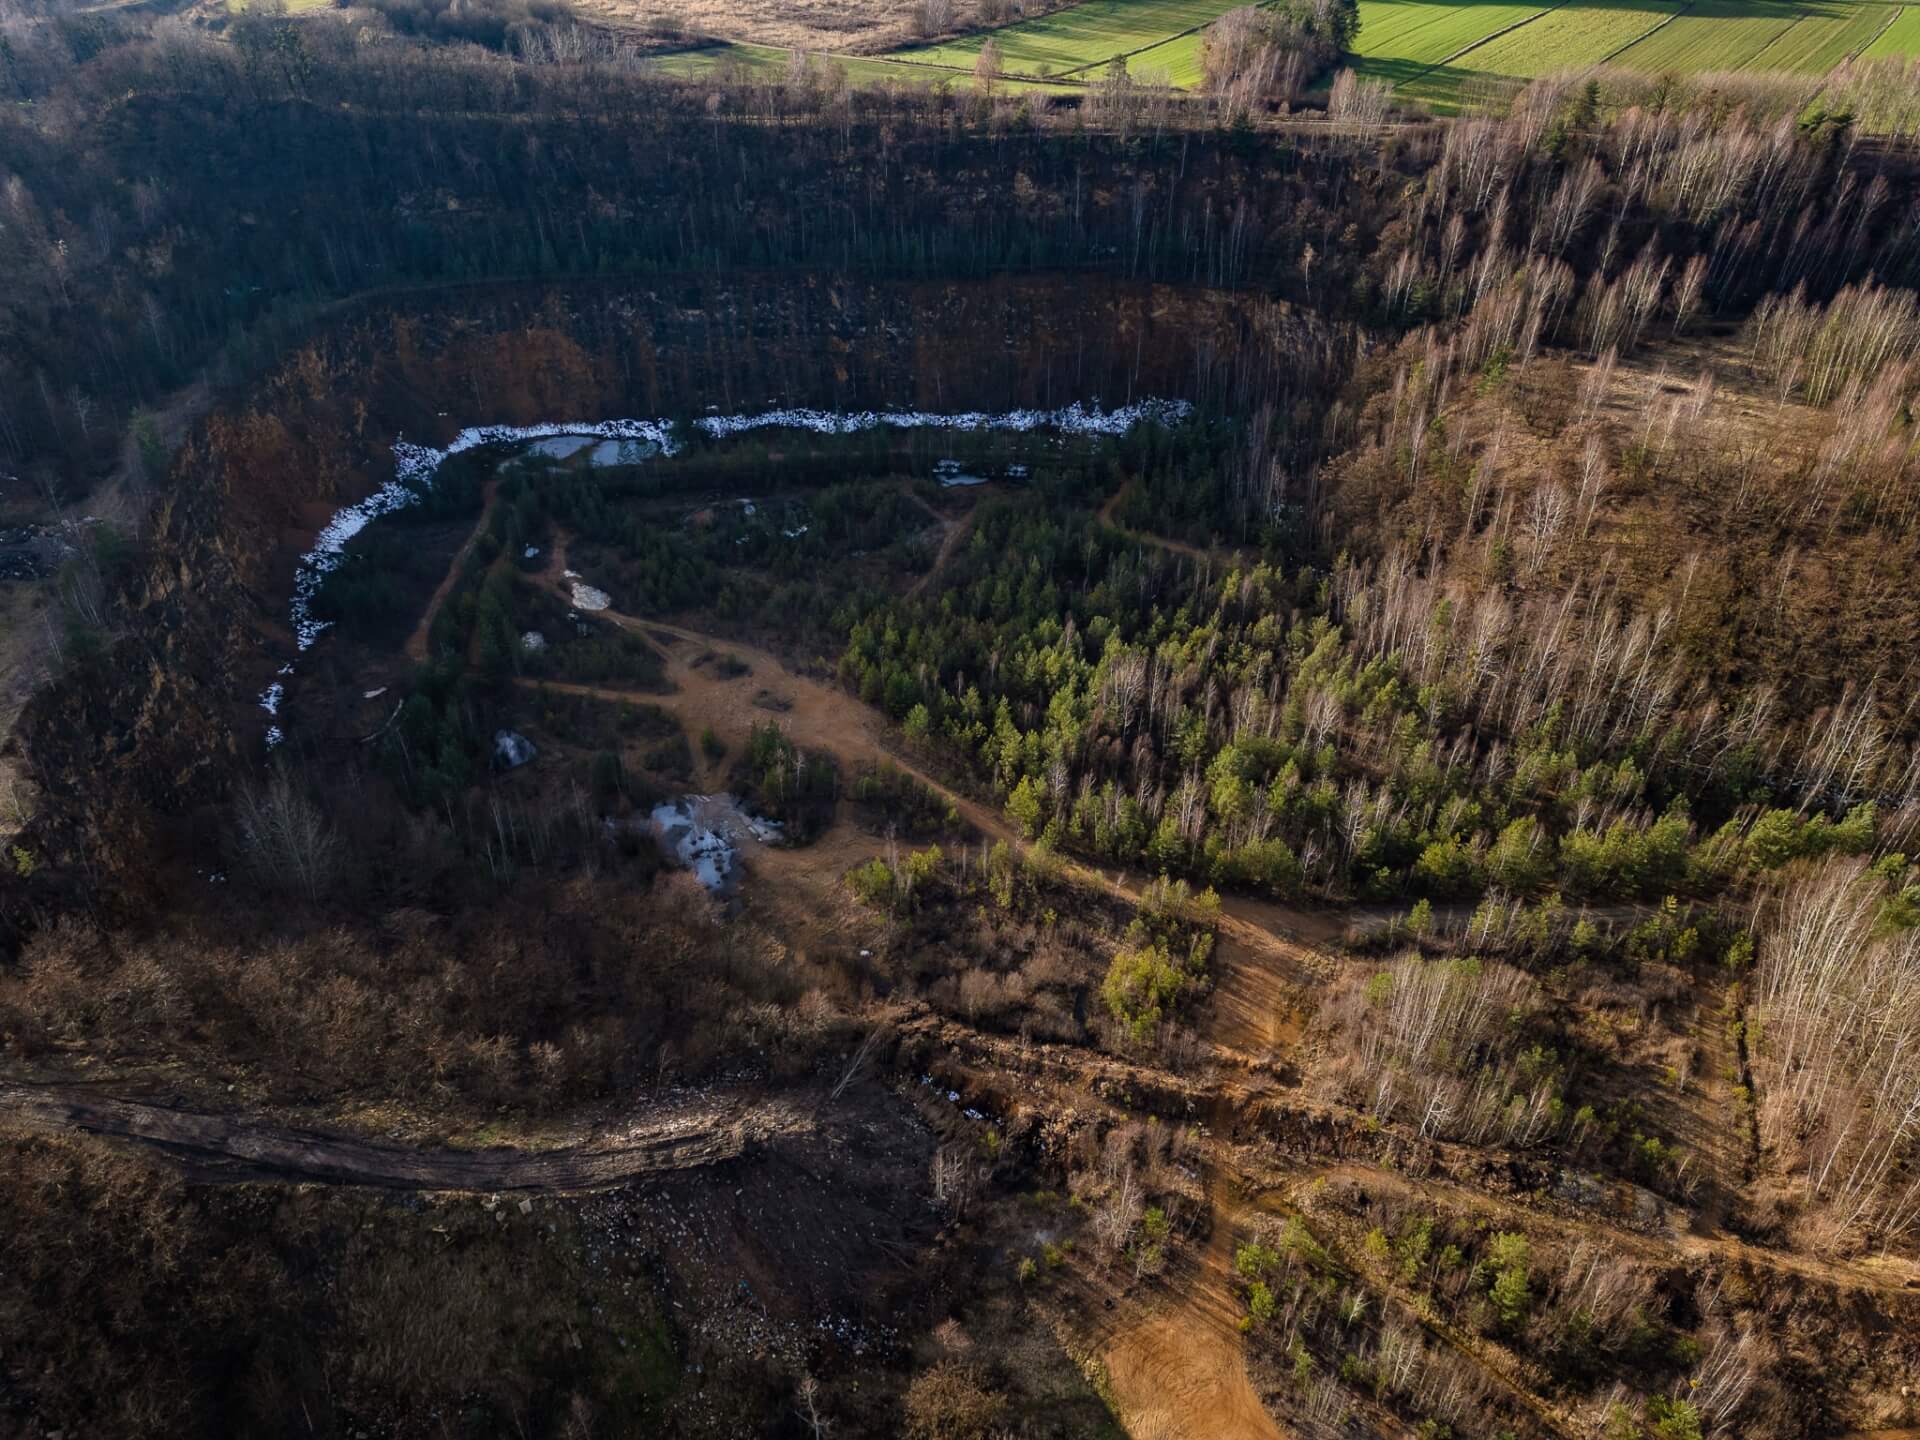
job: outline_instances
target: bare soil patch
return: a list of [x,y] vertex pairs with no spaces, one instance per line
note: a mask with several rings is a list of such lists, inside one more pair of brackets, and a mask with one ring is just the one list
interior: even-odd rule
[[1100,1353],[1130,1435],[1143,1440],[1278,1440],[1284,1433],[1263,1405],[1249,1378],[1238,1323],[1240,1311],[1231,1283],[1237,1193],[1227,1179],[1214,1179],[1212,1232],[1193,1272],[1175,1277],[1167,1305],[1115,1326],[1104,1339]]

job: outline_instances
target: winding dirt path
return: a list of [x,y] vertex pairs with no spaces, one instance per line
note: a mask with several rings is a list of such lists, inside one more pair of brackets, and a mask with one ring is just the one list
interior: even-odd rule
[[970,510],[957,520],[942,515],[918,496],[907,491],[908,498],[918,505],[943,527],[943,538],[930,569],[915,581],[904,594],[909,599],[919,596],[935,578],[943,573],[960,544],[972,533],[976,510]]
[[[1183,1282],[1170,1303],[1144,1313],[1128,1303],[1097,1343],[1129,1433],[1144,1440],[1277,1440],[1284,1434],[1260,1401],[1248,1377],[1231,1270],[1236,1179],[1222,1170],[1211,1177],[1212,1230],[1197,1276]],[[610,609],[596,613],[645,639],[662,656],[674,693],[644,694],[609,687],[527,679],[522,684],[617,702],[653,705],[676,716],[691,738],[709,725],[732,750],[771,713],[754,703],[754,696],[770,692],[789,706],[778,717],[796,744],[830,753],[844,767],[890,762],[948,801],[977,832],[1024,852],[1031,847],[1000,811],[963,795],[893,748],[884,718],[836,685],[796,673],[768,651],[664,622],[646,621]],[[1314,914],[1250,897],[1224,897],[1220,924],[1219,979],[1201,1025],[1224,1059],[1255,1065],[1270,1063],[1299,1032],[1310,986],[1332,963],[1318,946],[1336,938],[1348,922],[1344,913]],[[1137,900],[1147,877],[1066,862],[1072,879],[1126,900]],[[834,871],[806,877],[832,885],[850,864],[838,847],[831,856],[771,851],[766,855]],[[752,673],[721,679],[711,665],[693,663],[713,651],[734,655]],[[571,593],[560,563],[550,569],[548,583],[564,597]]]
[[[708,726],[737,754],[754,726],[776,718],[797,745],[829,753],[846,769],[887,762],[947,800],[974,829],[1025,854],[1032,847],[999,810],[963,795],[893,747],[885,719],[839,686],[791,671],[777,656],[753,645],[607,609],[596,614],[642,637],[660,654],[676,691],[664,694],[524,677],[520,684],[620,703],[654,706],[678,717],[693,741]],[[1302,987],[1325,973],[1330,962],[1322,947],[1340,936],[1348,920],[1344,912],[1308,912],[1252,896],[1222,896],[1220,1006],[1230,1018],[1221,1041],[1234,1049],[1272,1048],[1283,1036]],[[1064,866],[1070,878],[1130,902],[1137,901],[1149,877],[1068,860]],[[749,673],[723,679],[711,665],[693,663],[711,652],[731,654],[749,666]],[[564,599],[572,593],[562,571],[550,570],[546,582]],[[775,713],[754,702],[763,691],[778,697],[789,708]]]
[[496,478],[486,481],[483,491],[483,506],[471,532],[455,554],[446,573],[434,591],[418,623],[404,644],[404,653],[408,659],[417,663],[427,659],[432,624],[463,573],[465,562],[487,527],[496,504],[499,482]]
[[[643,638],[660,656],[676,692],[662,694],[597,685],[523,677],[521,684],[621,703],[653,706],[676,715],[697,739],[697,727],[711,726],[728,744],[744,743],[752,726],[777,719],[797,745],[824,751],[847,767],[890,763],[948,801],[978,832],[1026,852],[1032,847],[997,808],[972,800],[896,749],[886,718],[835,684],[798,673],[771,652],[746,642],[707,634],[679,624],[638,618],[610,608],[593,613]],[[1309,974],[1323,969],[1325,957],[1316,948],[1338,939],[1351,919],[1349,911],[1308,911],[1251,896],[1222,896],[1224,931],[1262,954],[1279,954]],[[1075,879],[1122,898],[1136,900],[1149,877],[1119,868],[1106,869],[1068,860],[1065,868]],[[565,576],[566,543],[558,537],[540,582],[571,604],[571,583]],[[731,654],[750,667],[748,673],[724,679],[699,661],[709,653]],[[763,690],[786,702],[789,709],[773,712],[754,702]]]
[[812,1123],[803,1110],[790,1102],[739,1096],[701,1099],[667,1107],[596,1143],[547,1150],[415,1148],[112,1097],[78,1086],[0,1084],[0,1113],[31,1128],[82,1132],[131,1142],[166,1153],[194,1180],[205,1183],[262,1181],[311,1182],[411,1190],[576,1193],[614,1188],[644,1176],[703,1167],[735,1158],[776,1135],[807,1130]]
[[1201,563],[1207,563],[1220,558],[1201,547],[1148,532],[1137,531],[1121,525],[1113,517],[1118,507],[1131,489],[1133,482],[1129,482],[1118,490],[1103,503],[1095,516],[1099,522],[1137,543],[1187,557]]

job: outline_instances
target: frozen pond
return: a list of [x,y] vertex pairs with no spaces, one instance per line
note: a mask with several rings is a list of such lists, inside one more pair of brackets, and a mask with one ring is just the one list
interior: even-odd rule
[[633,439],[606,439],[598,442],[589,457],[589,463],[598,466],[627,466],[640,464],[659,453],[657,447],[645,441]]
[[534,457],[558,461],[569,460],[585,450],[587,463],[595,467],[629,466],[641,464],[660,453],[659,446],[646,439],[631,437],[603,438],[595,433],[566,433],[539,437],[502,460],[498,468],[504,471],[526,459]]
[[975,486],[988,483],[989,477],[965,472],[960,461],[953,459],[942,459],[933,466],[934,476],[944,488]]
[[687,796],[656,806],[651,815],[652,825],[664,848],[695,875],[700,884],[714,894],[730,895],[737,886],[740,848],[747,843],[772,844],[782,839],[783,827],[777,822],[751,815],[733,795],[704,796]]

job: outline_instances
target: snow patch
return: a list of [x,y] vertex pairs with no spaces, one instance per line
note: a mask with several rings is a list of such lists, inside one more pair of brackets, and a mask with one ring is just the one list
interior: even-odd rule
[[537,753],[536,747],[522,735],[512,730],[500,729],[494,737],[494,760],[499,767],[505,769],[517,768],[531,761]]
[[753,815],[731,795],[690,795],[656,806],[651,814],[652,824],[664,847],[710,892],[730,895],[738,880],[739,850],[748,839],[763,844],[776,844],[784,837],[781,823]]

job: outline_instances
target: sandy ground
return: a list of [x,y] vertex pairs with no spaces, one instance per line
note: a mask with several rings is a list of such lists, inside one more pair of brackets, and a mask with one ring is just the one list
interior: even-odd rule
[[1212,1231],[1195,1273],[1169,1288],[1163,1307],[1128,1306],[1106,1336],[1099,1351],[1130,1437],[1134,1440],[1277,1440],[1286,1433],[1264,1407],[1248,1377],[1238,1323],[1241,1311],[1233,1286],[1232,1255],[1238,1235],[1239,1193],[1231,1179],[1215,1174],[1208,1192],[1213,1209]]

